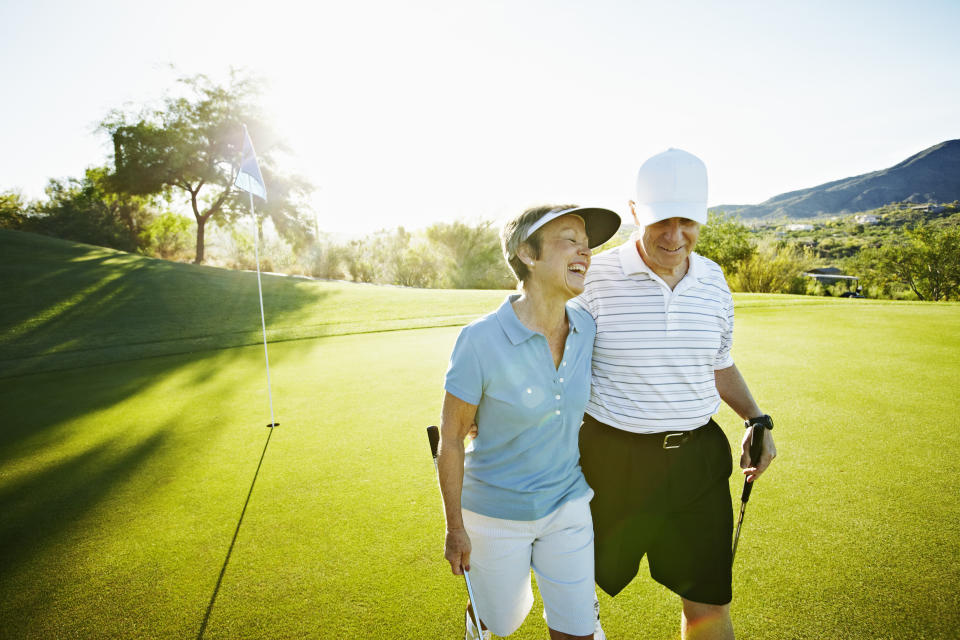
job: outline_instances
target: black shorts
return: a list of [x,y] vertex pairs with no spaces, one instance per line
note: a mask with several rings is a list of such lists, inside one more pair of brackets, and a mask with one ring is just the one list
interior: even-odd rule
[[713,420],[696,430],[679,434],[637,434],[613,428],[585,415],[580,435],[581,466],[586,479],[595,492],[591,505],[595,534],[596,583],[608,594],[616,595],[634,578],[645,553],[654,579],[682,597],[695,602],[720,605],[729,603],[732,598],[731,582],[733,514],[729,488],[729,477],[732,472],[732,453],[725,435]]

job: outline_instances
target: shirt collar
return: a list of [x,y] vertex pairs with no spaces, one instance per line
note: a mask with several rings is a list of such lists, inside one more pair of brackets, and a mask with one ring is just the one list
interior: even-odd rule
[[[541,335],[528,328],[520,321],[511,304],[519,299],[521,294],[509,294],[496,312],[496,316],[503,330],[512,344],[517,345],[535,335]],[[569,303],[566,307],[566,314],[571,330],[577,333],[581,332],[583,319],[571,311]]]

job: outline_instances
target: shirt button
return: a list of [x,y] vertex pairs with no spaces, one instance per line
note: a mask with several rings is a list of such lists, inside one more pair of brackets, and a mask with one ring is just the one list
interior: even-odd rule
[[560,396],[559,394],[555,396],[556,401],[561,399],[561,394]]
[[562,383],[564,382],[564,378],[560,377],[562,378],[559,378],[559,382]]
[[561,415],[561,411],[559,410],[557,410],[555,411],[556,415]]
[[563,367],[567,366],[567,362],[565,361],[563,361],[562,364]]

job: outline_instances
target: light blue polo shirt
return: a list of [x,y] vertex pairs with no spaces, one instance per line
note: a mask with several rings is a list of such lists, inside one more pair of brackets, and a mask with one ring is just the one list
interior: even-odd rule
[[514,293],[496,311],[473,322],[461,331],[451,357],[444,390],[468,403],[477,405],[478,436],[466,448],[462,501],[462,507],[485,516],[511,520],[530,521],[544,517],[569,500],[586,494],[589,490],[579,464],[578,436],[584,411],[589,398],[592,349],[596,330],[592,316],[568,302],[566,312],[570,327],[561,364],[556,368],[545,336],[522,325],[511,305],[520,295]]

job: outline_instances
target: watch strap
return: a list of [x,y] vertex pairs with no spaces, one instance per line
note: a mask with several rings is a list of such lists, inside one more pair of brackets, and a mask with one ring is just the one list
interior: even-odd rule
[[749,419],[744,422],[745,428],[748,428],[756,426],[760,426],[768,430],[773,430],[773,420],[769,415],[765,414],[764,415]]

